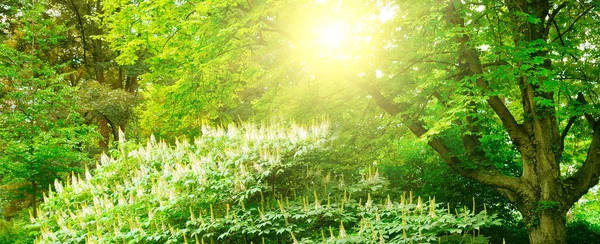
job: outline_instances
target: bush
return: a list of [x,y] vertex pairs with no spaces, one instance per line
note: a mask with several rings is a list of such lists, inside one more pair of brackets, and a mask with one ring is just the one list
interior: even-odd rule
[[143,148],[121,141],[120,149],[110,158],[104,155],[94,177],[87,171],[84,177],[73,176],[68,186],[55,183],[56,192],[50,193],[41,210],[34,226],[40,229],[39,243],[181,243],[206,241],[224,243],[313,243],[325,241],[329,243],[378,243],[382,240],[397,243],[453,243],[468,240],[474,243],[487,243],[487,238],[477,235],[477,229],[500,224],[494,215],[488,215],[485,211],[474,213],[466,209],[449,211],[433,200],[425,201],[408,193],[401,195],[394,202],[390,196],[381,196],[388,181],[380,176],[376,168],[361,169],[359,180],[345,180],[343,172],[324,172],[314,164],[320,162],[319,155],[326,155],[332,142],[328,139],[327,125],[322,125],[306,129],[294,126],[288,127],[259,128],[249,125],[239,129],[231,126],[228,130],[203,128],[203,136],[192,143],[181,141],[172,146],[151,139]]
[[11,221],[1,220],[0,218],[0,244],[18,244],[33,243],[34,237],[26,227],[27,222],[22,220],[18,220],[16,219]]
[[576,221],[568,223],[566,232],[567,238],[567,244],[597,244],[600,239],[600,227],[581,220]]

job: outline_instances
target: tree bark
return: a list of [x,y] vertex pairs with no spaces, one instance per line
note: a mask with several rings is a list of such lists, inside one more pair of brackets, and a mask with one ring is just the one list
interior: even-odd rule
[[539,223],[534,223],[528,222],[528,230],[530,242],[532,244],[538,244],[561,243],[566,243],[566,221],[565,214],[556,211],[546,210],[541,213],[538,220],[535,221]]
[[[533,160],[524,159],[524,164],[534,165],[532,172],[528,173],[526,184],[532,194],[528,195],[516,194],[519,196],[510,200],[519,210],[523,214],[529,234],[530,243],[534,244],[551,243],[566,243],[566,212],[571,208],[572,204],[569,200],[561,182],[560,174],[547,165],[554,164],[552,157],[547,157],[550,153],[545,156],[540,156],[545,153],[538,152],[538,157]],[[548,158],[550,162],[546,161]]]

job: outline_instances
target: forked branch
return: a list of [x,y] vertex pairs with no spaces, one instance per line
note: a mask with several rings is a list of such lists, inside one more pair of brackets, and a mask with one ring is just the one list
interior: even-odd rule
[[[450,167],[462,175],[482,183],[498,188],[507,189],[516,192],[525,192],[525,188],[519,178],[499,174],[494,172],[485,172],[475,169],[469,169],[465,168],[462,162],[452,150],[444,143],[440,140],[435,138],[429,138],[428,143],[444,160]],[[359,81],[353,80],[356,85],[372,97],[375,101],[377,105],[393,116],[400,114],[401,117],[406,124],[410,131],[418,137],[423,136],[428,131],[419,121],[412,118],[407,114],[401,114],[405,111],[383,95],[377,88],[369,84]]]
[[[513,115],[503,102],[501,98],[495,95],[493,96],[489,96],[486,100],[488,105],[491,107],[502,122],[512,141],[519,145],[525,144],[528,140],[523,128],[516,120]],[[462,46],[463,52],[460,54],[467,60],[470,70],[473,75],[479,75],[476,79],[476,84],[483,92],[487,92],[490,90],[488,82],[480,76],[484,71],[479,56],[473,47],[469,46],[470,38],[467,34],[456,34],[456,41]],[[460,5],[460,1],[452,1],[446,9],[446,18],[451,25],[464,27],[464,20],[459,16],[455,7],[456,6]]]
[[564,184],[565,192],[568,192],[568,203],[572,204],[582,197],[591,187],[598,184],[600,175],[600,123],[595,123],[594,131],[591,144],[588,149],[586,160],[578,171],[570,177],[566,179]]

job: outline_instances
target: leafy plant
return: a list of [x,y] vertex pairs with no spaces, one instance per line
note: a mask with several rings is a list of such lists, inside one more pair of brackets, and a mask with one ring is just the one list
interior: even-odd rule
[[568,223],[567,228],[567,243],[578,244],[589,244],[596,243],[600,238],[600,227],[582,220],[578,220]]
[[319,169],[311,160],[328,150],[332,142],[328,137],[328,124],[321,124],[306,129],[295,125],[264,127],[245,125],[241,127],[230,126],[226,129],[203,127],[202,136],[191,142],[178,140],[173,147],[152,138],[143,146],[121,140],[119,149],[113,152],[112,158],[104,155],[93,177],[89,171],[82,176],[73,175],[66,185],[56,181],[55,192],[50,193],[33,225],[41,231],[36,243],[117,243],[121,242],[140,243],[178,243],[193,242],[258,243],[262,242],[307,243],[324,242],[333,243],[379,243],[383,240],[398,243],[434,243],[459,239],[488,240],[477,234],[481,228],[500,224],[496,217],[484,211],[476,213],[466,209],[456,210],[445,209],[433,199],[425,201],[409,192],[398,197],[394,202],[390,196],[379,197],[378,193],[384,189],[387,181],[373,168],[362,169],[360,180],[354,181],[345,179],[343,174],[333,175]]
[[32,243],[35,237],[25,226],[28,224],[27,221],[21,220],[20,219],[9,221],[4,220],[0,219],[0,244],[19,244]]

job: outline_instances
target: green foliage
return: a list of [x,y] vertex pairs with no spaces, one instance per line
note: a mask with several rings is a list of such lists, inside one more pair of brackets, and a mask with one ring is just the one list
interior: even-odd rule
[[27,222],[23,220],[17,220],[7,221],[0,219],[0,244],[18,244],[33,243],[35,236],[35,232],[31,232],[26,228]]
[[116,131],[119,128],[124,129],[134,115],[133,107],[137,102],[135,96],[124,90],[120,89],[113,89],[105,85],[100,84],[96,81],[87,81],[80,84],[80,89],[78,89],[78,104],[81,108],[83,110],[90,113],[94,116],[102,116],[112,123],[110,127],[114,126]]
[[[4,92],[0,100],[0,163],[3,184],[12,180],[29,184],[28,192],[36,199],[39,193],[63,173],[81,169],[83,164],[89,159],[86,149],[95,139],[93,128],[84,124],[76,103],[77,88],[69,86],[65,80],[66,74],[61,72],[62,65],[54,64],[48,61],[48,54],[62,38],[61,33],[65,31],[64,27],[46,16],[47,3],[43,0],[32,4],[26,4],[20,10],[21,16],[16,16],[13,22],[21,25],[22,31],[19,35],[11,36],[12,39],[0,43],[0,89]],[[15,47],[11,42],[16,42],[20,44]],[[35,208],[35,200],[31,203]]]
[[113,151],[113,157],[103,156],[100,165],[93,176],[87,171],[84,176],[73,176],[67,185],[57,182],[55,186],[56,192],[51,192],[34,224],[41,232],[37,243],[96,243],[117,242],[146,243],[180,243],[200,240],[233,243],[260,243],[264,237],[267,242],[312,243],[324,241],[331,243],[378,243],[382,239],[396,243],[433,243],[466,239],[487,242],[484,237],[472,234],[485,227],[500,224],[495,216],[484,211],[476,213],[466,209],[449,211],[431,199],[426,202],[410,193],[401,195],[398,201],[392,201],[390,197],[378,197],[387,181],[374,169],[368,168],[360,172],[360,180],[350,180],[342,174],[324,173],[313,160],[330,149],[327,125],[319,125],[306,129],[297,126],[261,128],[247,125],[240,128],[217,129],[203,128],[202,135],[191,143],[186,140],[177,141],[175,147],[151,139],[144,147],[121,141],[119,150]]
[[570,216],[571,218],[567,224],[567,243],[596,243],[600,238],[600,193],[598,193],[597,187],[593,187],[570,211]]
[[117,1],[104,1],[102,14],[91,17],[107,30],[102,37],[119,54],[114,61],[123,65],[132,65],[141,60],[151,69],[140,77],[140,83],[144,85],[141,93],[145,98],[138,111],[142,131],[148,135],[152,133],[161,138],[173,139],[177,135],[197,136],[201,132],[197,129],[204,124],[227,124],[241,117],[247,118],[243,107],[250,105],[251,99],[240,98],[238,93],[246,90],[245,85],[255,80],[264,72],[257,63],[261,57],[256,57],[254,51],[266,43],[256,37],[265,24],[260,22],[261,17],[276,12],[285,1],[266,1],[258,3],[252,3],[245,1],[175,1],[158,0],[137,2]]
[[572,244],[590,244],[597,243],[600,238],[600,226],[592,224],[582,220],[576,220],[567,224],[567,232],[566,230],[567,238],[567,243]]
[[591,226],[595,226],[600,228],[600,194],[597,187],[595,187],[586,194],[571,210],[572,215],[574,221],[585,222],[589,223]]
[[[490,238],[491,243],[501,243],[503,239],[508,243],[529,243],[526,228],[520,215],[514,207],[494,189],[461,176],[445,164],[424,141],[414,140],[408,136],[393,139],[395,144],[388,142],[387,147],[391,147],[396,150],[389,150],[385,158],[381,158],[378,162],[379,168],[389,181],[389,190],[393,192],[412,191],[417,195],[425,197],[436,197],[437,201],[449,203],[452,209],[463,206],[472,206],[476,209],[481,209],[485,207],[504,221],[503,225],[486,228],[483,233]],[[503,165],[502,157],[499,153],[495,155],[498,163]],[[382,147],[378,150],[387,150]]]

